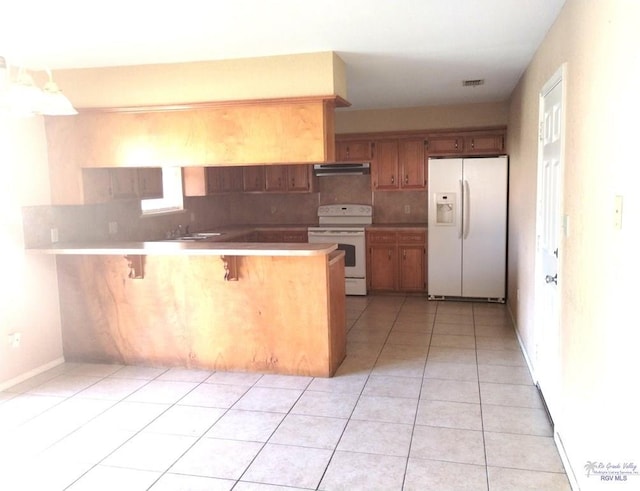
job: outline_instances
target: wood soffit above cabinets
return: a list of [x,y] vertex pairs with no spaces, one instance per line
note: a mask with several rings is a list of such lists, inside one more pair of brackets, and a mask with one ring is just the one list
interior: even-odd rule
[[181,111],[197,109],[206,109],[224,107],[232,107],[252,105],[274,105],[286,103],[304,103],[322,101],[333,102],[335,108],[343,108],[351,105],[348,101],[341,97],[336,95],[328,95],[326,96],[313,96],[282,98],[258,99],[225,100],[183,104],[173,104],[146,106],[111,107],[85,108],[77,108],[79,113],[133,113],[164,112]]

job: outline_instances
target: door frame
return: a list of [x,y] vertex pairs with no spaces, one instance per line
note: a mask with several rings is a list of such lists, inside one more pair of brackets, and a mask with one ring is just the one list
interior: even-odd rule
[[[561,85],[560,148],[560,155],[559,164],[560,170],[557,207],[561,218],[559,243],[568,235],[568,217],[563,213],[564,207],[564,176],[566,157],[565,153],[566,133],[566,122],[567,64],[563,63],[543,86],[539,93],[537,180],[536,203],[536,237],[534,279],[534,331],[535,353],[534,378],[538,385],[540,381],[540,373],[544,370],[540,365],[543,358],[540,353],[540,346],[545,340],[546,329],[544,325],[546,318],[543,312],[546,306],[543,302],[544,295],[542,290],[545,284],[541,253],[539,242],[543,225],[542,212],[543,142],[540,134],[544,120],[544,100],[550,91],[559,84]],[[562,286],[562,255],[563,247],[559,247],[557,270],[558,283],[556,304],[557,308],[554,322],[557,327],[557,334],[558,344],[561,340],[561,327],[562,307],[560,302]],[[551,417],[556,427],[561,416],[557,410]],[[553,407],[557,407],[560,401],[553,401]],[[561,373],[558,373],[558,383],[561,384]]]

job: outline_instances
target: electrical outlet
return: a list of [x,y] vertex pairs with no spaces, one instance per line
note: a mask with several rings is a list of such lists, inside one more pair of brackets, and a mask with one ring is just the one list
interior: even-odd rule
[[404,204],[404,212],[405,214],[409,214],[411,213],[411,209],[410,205],[406,204],[405,206]]
[[110,235],[112,235],[117,234],[118,230],[118,223],[114,221],[110,221],[108,225],[108,231]]
[[53,243],[57,243],[59,239],[58,230],[57,228],[51,228],[50,231],[51,242]]
[[9,339],[9,345],[13,348],[19,348],[21,341],[21,333],[17,332],[13,332],[15,333],[11,333],[8,335]]

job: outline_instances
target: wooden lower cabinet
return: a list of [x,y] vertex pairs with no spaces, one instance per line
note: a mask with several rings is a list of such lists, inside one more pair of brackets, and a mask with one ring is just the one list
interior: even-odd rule
[[256,233],[256,242],[282,243],[304,243],[308,242],[307,230],[290,230],[274,229],[272,230],[258,230]]
[[420,231],[402,231],[372,230],[367,232],[367,267],[368,289],[374,291],[421,292],[426,291],[426,232]]

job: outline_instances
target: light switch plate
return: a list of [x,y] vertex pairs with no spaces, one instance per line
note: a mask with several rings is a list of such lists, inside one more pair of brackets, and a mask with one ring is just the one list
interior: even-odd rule
[[58,230],[57,228],[51,228],[50,231],[51,243],[57,243],[59,239]]

